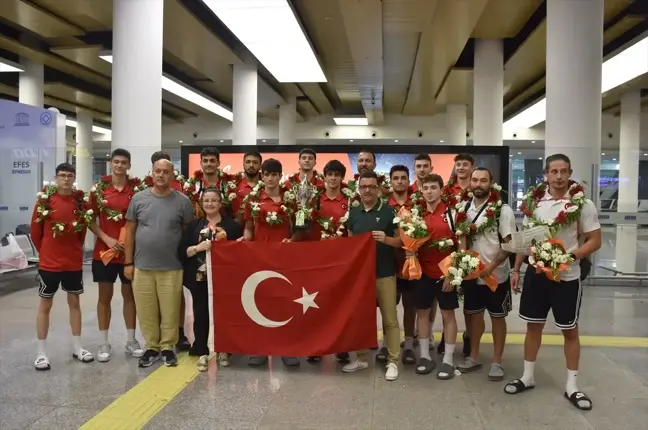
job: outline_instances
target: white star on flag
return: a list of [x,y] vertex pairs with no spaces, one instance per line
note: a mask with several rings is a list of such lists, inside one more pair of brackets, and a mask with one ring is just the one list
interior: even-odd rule
[[303,307],[303,314],[305,314],[307,310],[311,307],[319,309],[319,306],[315,303],[315,299],[318,293],[318,292],[310,294],[302,286],[302,297],[294,300],[294,302],[301,304]]

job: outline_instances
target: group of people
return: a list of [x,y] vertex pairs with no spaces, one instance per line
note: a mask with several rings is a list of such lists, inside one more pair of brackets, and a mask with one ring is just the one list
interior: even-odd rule
[[[75,168],[65,162],[56,168],[56,183],[40,192],[32,219],[32,237],[40,256],[40,302],[37,321],[38,351],[35,367],[38,371],[51,369],[45,349],[52,298],[60,286],[67,293],[73,339],[73,357],[85,363],[93,361],[95,355],[81,346],[81,314],[78,297],[83,291],[82,259],[86,228],[97,236],[92,265],[93,280],[99,285],[98,320],[103,342],[97,354],[98,361],[109,361],[111,352],[109,340],[110,304],[117,276],[121,282],[127,336],[125,350],[146,367],[161,359],[168,367],[177,364],[176,348],[198,357],[198,369],[206,370],[210,356],[206,255],[215,240],[272,241],[282,242],[330,240],[370,232],[376,243],[376,295],[383,322],[383,342],[375,357],[386,366],[385,380],[397,380],[400,360],[423,376],[435,371],[439,380],[453,379],[456,369],[463,373],[481,370],[480,345],[485,326],[484,313],[490,313],[495,350],[486,376],[492,381],[502,381],[505,375],[502,359],[507,332],[506,319],[512,308],[511,292],[521,292],[520,270],[525,256],[518,255],[512,268],[509,253],[500,246],[517,230],[512,209],[505,203],[489,169],[476,166],[470,154],[456,155],[454,172],[447,182],[434,172],[429,154],[415,156],[413,181],[408,167],[394,164],[387,175],[376,173],[376,155],[363,149],[357,159],[358,173],[346,182],[346,166],[336,159],[325,164],[322,174],[316,171],[317,155],[313,149],[302,149],[298,155],[299,171],[285,179],[282,164],[276,159],[263,160],[258,151],[245,153],[242,173],[234,175],[220,170],[220,153],[213,147],[201,151],[201,169],[186,180],[175,171],[167,153],[153,153],[151,174],[142,180],[129,177],[130,153],[118,148],[111,155],[111,175],[102,177],[87,195],[74,188]],[[572,205],[570,159],[559,153],[546,158],[545,181],[530,191],[525,208],[526,225],[550,225],[555,236],[562,240],[574,261],[557,282],[528,270],[521,299],[520,316],[527,321],[523,375],[505,385],[505,393],[517,394],[534,387],[534,367],[548,311],[553,311],[556,324],[564,333],[567,370],[566,398],[579,409],[592,409],[592,400],[576,386],[580,350],[578,320],[582,293],[579,262],[601,246],[601,235],[595,206],[587,199],[566,217],[562,213]],[[476,250],[484,266],[478,279],[464,281],[458,289],[445,278],[438,264],[455,250]],[[430,240],[415,253],[405,251],[394,218],[403,211],[417,212],[424,220]],[[183,285],[189,289],[193,298],[195,342],[190,346],[182,328],[184,320]],[[369,368],[367,351],[336,353],[345,373]],[[461,293],[466,324],[462,362],[455,365],[454,356],[458,331],[456,317]],[[422,271],[420,279],[409,279],[401,273],[404,260],[416,256]],[[435,349],[431,328],[439,308],[443,324],[443,337]],[[311,188],[313,200],[307,209],[294,196],[306,184]],[[401,343],[397,307],[402,299],[405,340]],[[465,235],[458,233],[460,212],[470,225]],[[216,354],[220,366],[228,366],[232,357],[226,352]],[[135,336],[136,317],[145,341],[143,349]],[[299,357],[281,357],[286,366],[299,366]],[[249,365],[263,365],[268,357],[250,356]],[[484,281],[494,276],[498,287],[492,291]],[[435,351],[443,357],[437,367]],[[321,357],[306,357],[315,364]]]

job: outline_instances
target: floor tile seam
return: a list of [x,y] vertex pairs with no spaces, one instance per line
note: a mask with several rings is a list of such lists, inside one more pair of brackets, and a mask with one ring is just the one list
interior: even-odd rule
[[[631,379],[639,381],[642,386],[645,387],[648,393],[648,384],[643,382],[643,379],[635,372],[627,366],[617,363],[603,351],[595,351],[600,355],[606,360],[610,362],[613,367],[618,368],[620,367],[623,371],[627,373],[627,376]],[[639,397],[639,399],[643,399],[645,397]]]

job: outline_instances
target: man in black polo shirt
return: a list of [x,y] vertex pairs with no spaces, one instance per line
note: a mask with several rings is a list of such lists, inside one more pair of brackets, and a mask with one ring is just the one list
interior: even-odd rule
[[[400,349],[400,330],[397,317],[395,248],[400,248],[402,244],[400,238],[396,237],[396,227],[393,222],[396,215],[392,207],[383,203],[379,196],[381,192],[378,182],[378,175],[372,171],[365,171],[359,177],[358,188],[362,202],[359,206],[352,208],[349,215],[348,224],[349,236],[371,232],[376,243],[376,292],[385,330],[388,358],[385,379],[389,381],[395,380],[399,377],[398,364]],[[368,368],[367,351],[358,351],[356,360],[344,366],[342,370],[348,373]]]

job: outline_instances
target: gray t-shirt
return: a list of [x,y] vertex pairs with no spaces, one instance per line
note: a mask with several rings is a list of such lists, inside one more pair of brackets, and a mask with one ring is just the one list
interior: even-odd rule
[[126,220],[137,222],[135,241],[135,247],[134,264],[136,268],[148,270],[177,270],[182,269],[182,264],[179,258],[178,249],[183,233],[183,228],[191,222],[194,216],[192,204],[186,196],[175,190],[168,195],[163,197],[154,196],[150,188],[134,194],[126,214]]

